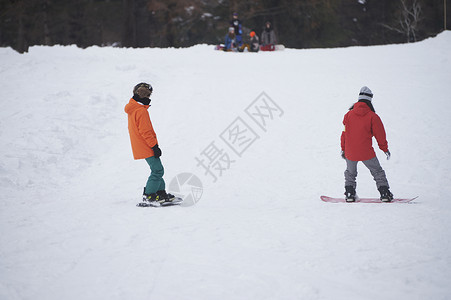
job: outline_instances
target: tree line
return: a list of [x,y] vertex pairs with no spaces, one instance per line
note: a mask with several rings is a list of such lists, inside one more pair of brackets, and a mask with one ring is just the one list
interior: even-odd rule
[[231,0],[31,0],[0,0],[0,46],[13,48],[20,52],[26,52],[31,45],[64,45],[75,44],[82,48],[94,45],[128,47],[186,47],[201,43],[216,44],[223,42],[233,12],[237,12],[246,33],[254,30],[259,36],[265,22],[271,21],[280,42],[291,48],[311,48],[334,47],[412,42],[433,36],[444,30],[446,13],[445,8],[447,0],[249,0],[245,1]]

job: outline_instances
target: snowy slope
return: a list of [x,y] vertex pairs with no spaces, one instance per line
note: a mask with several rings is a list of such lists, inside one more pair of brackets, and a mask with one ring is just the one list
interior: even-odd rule
[[[84,50],[74,46],[32,47],[29,53],[21,55],[8,48],[0,48],[1,109],[0,117],[0,299],[384,299],[450,299],[451,253],[450,200],[451,104],[448,88],[451,81],[451,32],[444,32],[438,36],[415,44],[308,50],[287,50],[273,53],[225,53],[212,50],[213,46],[201,45],[185,49],[124,49],[92,47]],[[375,93],[373,103],[386,128],[392,160],[386,161],[381,150],[376,150],[395,195],[401,197],[421,196],[412,204],[329,204],[320,202],[319,195],[341,196],[345,162],[340,157],[339,139],[342,128],[342,118],[364,84]],[[141,209],[134,206],[139,199],[148,174],[146,162],[132,160],[124,107],[131,95],[132,86],[141,81],[149,81],[154,87],[150,112],[163,154],[167,184],[182,173],[193,173],[202,182],[202,196],[195,205],[156,209]],[[262,92],[274,113],[261,128],[247,113],[261,100]],[[196,159],[206,159],[213,145],[220,151],[223,173],[213,169],[217,181],[201,167]],[[237,124],[246,125],[254,133],[234,146],[243,145],[235,153],[227,144],[227,133]],[[359,164],[358,190],[359,196],[377,196],[378,192],[368,171]]]

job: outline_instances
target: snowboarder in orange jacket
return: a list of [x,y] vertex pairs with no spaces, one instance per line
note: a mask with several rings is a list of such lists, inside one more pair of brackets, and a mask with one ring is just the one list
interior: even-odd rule
[[125,107],[125,111],[128,115],[128,127],[133,155],[134,159],[145,159],[151,169],[151,173],[147,181],[143,194],[143,200],[157,207],[160,203],[173,201],[175,197],[165,192],[165,182],[163,178],[164,173],[164,169],[160,159],[162,152],[158,145],[158,141],[149,116],[148,110],[150,106],[150,96],[154,90],[149,83],[138,83],[133,90],[133,96]]

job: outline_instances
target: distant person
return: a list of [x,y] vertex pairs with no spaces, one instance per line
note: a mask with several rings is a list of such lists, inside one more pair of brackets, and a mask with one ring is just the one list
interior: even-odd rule
[[242,24],[240,20],[238,18],[238,14],[235,12],[234,11],[232,18],[232,19],[230,22],[230,26],[234,28],[235,35],[236,37],[236,41],[237,47],[240,47],[242,44],[243,43],[242,38]]
[[234,27],[229,27],[227,35],[225,37],[224,47],[223,50],[226,51],[231,51],[237,47],[236,42],[236,38],[235,31]]
[[162,152],[158,145],[158,141],[149,116],[148,110],[150,106],[150,96],[153,90],[152,86],[147,83],[138,83],[133,90],[133,96],[125,107],[125,111],[128,115],[128,127],[134,159],[145,159],[151,170],[151,173],[147,181],[143,194],[143,201],[148,203],[153,206],[159,206],[164,202],[172,202],[176,197],[165,192],[165,182],[163,178],[164,170],[160,157]]
[[259,40],[259,39],[255,32],[253,31],[251,31],[248,36],[249,37],[245,39],[243,44],[239,49],[240,52],[242,52],[247,48],[249,52],[258,52],[260,47]]
[[356,188],[357,164],[360,160],[369,169],[375,181],[381,196],[380,199],[384,202],[391,202],[393,199],[393,195],[390,191],[386,175],[379,162],[372,146],[372,138],[375,137],[379,147],[386,155],[388,160],[391,154],[388,148],[384,126],[380,118],[376,113],[372,104],[373,93],[367,86],[361,88],[358,98],[358,102],[353,105],[345,116],[343,121],[344,127],[341,137],[342,158],[346,160],[347,166],[345,173],[345,198],[347,202],[352,202],[356,201]]
[[263,49],[272,50],[274,50],[274,48],[277,43],[277,39],[273,28],[271,22],[267,21],[261,35],[261,44],[263,47]]

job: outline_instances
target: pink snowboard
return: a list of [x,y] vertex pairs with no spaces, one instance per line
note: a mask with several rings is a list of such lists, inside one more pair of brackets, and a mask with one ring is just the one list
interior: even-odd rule
[[[336,198],[325,196],[320,196],[321,200],[325,202],[336,203],[347,203],[344,198]],[[369,203],[386,203],[386,202],[382,202],[379,198],[359,198],[354,202]],[[391,201],[393,202],[387,202],[388,203],[406,203],[410,202],[415,199],[419,197],[417,195],[417,197],[405,199],[400,198],[396,198]]]

